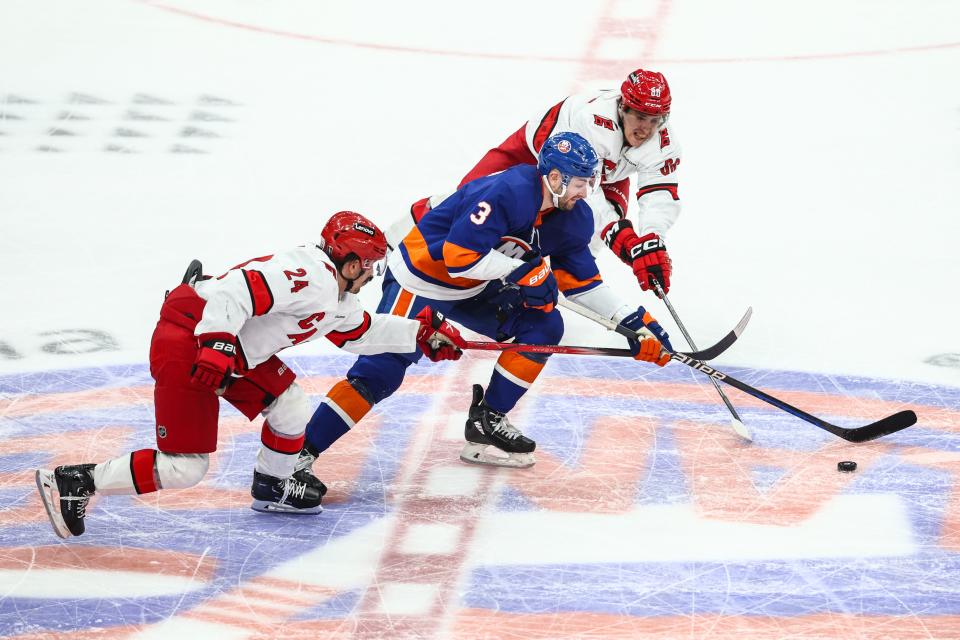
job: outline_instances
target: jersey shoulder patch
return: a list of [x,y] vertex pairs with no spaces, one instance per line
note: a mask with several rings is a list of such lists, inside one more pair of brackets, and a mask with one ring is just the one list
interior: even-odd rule
[[615,131],[615,125],[612,119],[598,114],[593,114],[593,122],[595,126],[598,126],[611,131]]
[[670,140],[669,133],[668,129],[665,127],[659,130],[660,146],[661,150],[670,145]]

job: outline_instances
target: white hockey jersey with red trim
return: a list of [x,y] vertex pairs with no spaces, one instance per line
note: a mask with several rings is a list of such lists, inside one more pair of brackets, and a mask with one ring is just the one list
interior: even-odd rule
[[256,366],[285,348],[323,336],[342,349],[358,354],[372,354],[384,352],[410,353],[417,350],[416,335],[420,325],[417,321],[395,316],[366,313],[355,294],[346,293],[340,299],[335,268],[326,253],[315,245],[306,245],[283,253],[254,259],[233,268],[221,276],[197,282],[194,289],[206,302],[202,318],[195,330],[195,335],[214,332],[223,332],[238,336],[241,358],[248,369]]
[[[567,131],[579,133],[589,141],[603,162],[603,183],[613,183],[632,176],[636,190],[638,234],[653,232],[664,236],[680,214],[680,203],[677,191],[681,150],[672,127],[668,122],[639,147],[626,146],[618,114],[619,93],[611,90],[601,90],[571,96],[526,123],[526,139],[532,153],[536,156],[548,136]],[[588,202],[594,210],[596,232],[599,233],[606,224],[617,219],[618,214],[599,190]]]

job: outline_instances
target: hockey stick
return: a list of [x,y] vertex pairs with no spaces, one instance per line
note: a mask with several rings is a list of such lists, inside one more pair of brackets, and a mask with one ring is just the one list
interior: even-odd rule
[[500,351],[581,355],[595,355],[625,357],[633,357],[630,349],[599,347],[592,347],[557,345],[537,345],[533,344],[477,341],[467,341],[465,349]]
[[[696,350],[692,352],[683,352],[689,357],[703,361],[708,361],[716,358],[728,349],[735,342],[744,331],[752,316],[752,307],[748,307],[738,324],[715,344],[703,350]],[[588,308],[578,305],[582,311],[577,312],[628,338],[634,338],[636,333],[619,324],[592,312]],[[563,300],[560,305],[573,309]]]
[[[531,344],[479,341],[467,341],[466,349],[482,350],[581,355],[594,355],[624,357],[633,357],[632,352],[628,349],[604,347],[593,347],[558,345],[537,345]],[[717,343],[701,351],[683,352],[683,356],[702,361],[713,359],[723,353],[735,341],[749,320],[752,310],[748,309],[738,326]],[[633,337],[634,333],[622,327],[628,337]],[[611,327],[620,326],[610,322]],[[601,321],[601,317],[597,315],[596,320]]]
[[[711,378],[712,383],[732,417],[730,424],[734,431],[744,439],[750,442],[753,440],[750,432],[734,407],[715,379]],[[692,338],[680,320],[677,313],[664,292],[658,280],[651,278],[652,282],[655,288],[657,296],[663,301],[686,340],[690,348],[696,350],[697,348]],[[752,312],[752,308],[748,308],[748,314]]]
[[[911,410],[901,411],[864,426],[852,428],[845,428],[829,423],[709,366],[700,361],[676,352],[671,354],[671,358],[704,374],[719,382],[723,382],[835,435],[847,441],[857,443],[868,441],[903,430],[916,423],[918,416]],[[599,316],[592,311],[568,300],[561,300],[560,305],[574,312],[597,321],[606,326],[613,322]]]

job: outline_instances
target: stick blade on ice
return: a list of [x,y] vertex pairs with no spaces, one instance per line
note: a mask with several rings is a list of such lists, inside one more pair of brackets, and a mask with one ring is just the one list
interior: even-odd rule
[[917,416],[913,410],[905,410],[889,416],[871,424],[859,428],[847,430],[847,433],[841,436],[848,441],[856,443],[870,441],[900,431],[909,427],[917,422]]
[[743,439],[748,442],[753,442],[752,434],[743,422],[737,419],[731,418],[730,424],[733,430]]

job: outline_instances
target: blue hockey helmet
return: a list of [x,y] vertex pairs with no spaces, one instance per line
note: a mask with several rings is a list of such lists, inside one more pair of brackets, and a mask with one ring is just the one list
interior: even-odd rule
[[599,177],[600,160],[592,145],[582,136],[573,132],[561,132],[553,135],[545,141],[539,153],[538,170],[541,175],[546,176],[554,169],[558,169],[563,177],[563,184],[567,185],[571,177],[578,177],[595,180]]

